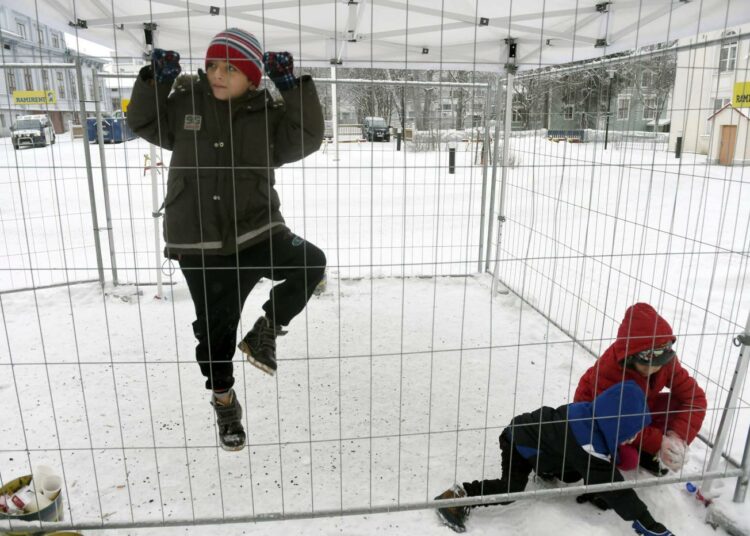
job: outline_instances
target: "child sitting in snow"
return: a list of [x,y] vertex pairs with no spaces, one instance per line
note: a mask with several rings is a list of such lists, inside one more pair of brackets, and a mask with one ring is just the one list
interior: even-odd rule
[[[552,474],[569,483],[582,479],[587,485],[624,481],[623,477],[614,465],[620,462],[618,447],[631,441],[651,420],[642,389],[633,380],[615,384],[598,396],[594,402],[573,403],[556,408],[546,407],[516,416],[500,435],[502,478],[468,482],[454,486],[435,498],[439,500],[518,492],[525,490],[531,472]],[[620,489],[597,493],[596,497],[610,507],[626,521],[632,521],[632,527],[639,534],[649,536],[668,536],[673,534],[652,517],[647,507],[632,489]],[[447,507],[436,510],[442,521],[456,532],[464,532],[466,519],[471,507]],[[494,503],[507,504],[513,501]]]
[[680,363],[673,348],[676,338],[669,323],[657,313],[653,307],[645,303],[637,303],[627,309],[615,341],[585,373],[580,380],[574,396],[574,402],[590,401],[612,385],[628,380],[635,381],[646,394],[648,407],[652,415],[652,421],[627,448],[636,460],[632,468],[638,465],[659,477],[667,472],[660,464],[673,471],[680,471],[687,458],[688,446],[697,436],[705,416],[707,403],[704,391]]

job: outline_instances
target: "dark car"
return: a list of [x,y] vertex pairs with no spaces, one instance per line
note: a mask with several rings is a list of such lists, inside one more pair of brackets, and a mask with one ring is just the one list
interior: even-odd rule
[[390,141],[390,128],[387,124],[384,118],[378,117],[366,117],[362,125],[362,136],[368,141]]

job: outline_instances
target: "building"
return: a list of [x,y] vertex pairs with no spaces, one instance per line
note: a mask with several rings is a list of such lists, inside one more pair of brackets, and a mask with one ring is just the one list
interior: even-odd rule
[[708,152],[709,162],[723,165],[750,164],[750,118],[749,114],[750,110],[732,107],[732,103],[728,103],[709,117],[708,122],[710,126],[709,145]]
[[664,132],[670,130],[671,94],[673,88],[676,65],[675,43],[671,42],[643,48],[638,50],[559,66],[550,66],[532,71],[519,73],[514,82],[513,111],[513,130],[545,129],[566,131],[592,129],[626,132]]
[[[2,65],[0,76],[0,136],[9,136],[9,128],[18,115],[48,113],[57,133],[65,132],[70,122],[80,123],[79,93],[75,68],[43,68],[38,65],[57,63],[74,63],[79,57],[78,53],[67,48],[63,31],[37,22],[35,18],[0,4],[0,38]],[[91,114],[94,110],[93,96],[94,92],[92,70],[101,71],[107,60],[84,55],[80,55],[83,79],[83,96],[87,100],[86,109]],[[105,85],[101,83],[100,88],[102,111],[108,112],[113,108]],[[38,92],[29,98],[33,104],[23,104],[24,91]],[[10,63],[29,63],[29,68],[5,67]]]
[[[732,102],[733,92],[736,86],[744,82],[750,82],[750,40],[738,38],[742,33],[742,28],[733,28],[722,31],[702,34],[697,37],[679,40],[679,45],[672,117],[673,127],[670,136],[670,148],[675,149],[677,138],[681,138],[682,151],[710,155],[710,161],[717,161],[718,157],[712,149],[716,149],[722,142],[714,136],[720,136],[722,121],[750,115],[750,102],[740,103],[740,115],[729,113],[709,119]],[[743,151],[738,150],[734,152],[736,164],[744,160]],[[738,123],[738,128],[743,129],[743,123]]]

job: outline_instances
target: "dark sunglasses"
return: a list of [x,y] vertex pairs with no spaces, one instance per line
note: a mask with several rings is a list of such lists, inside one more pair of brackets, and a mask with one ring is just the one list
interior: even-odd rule
[[653,366],[661,366],[669,362],[674,357],[675,353],[672,348],[672,343],[670,342],[663,346],[656,348],[647,349],[632,355],[631,359],[636,362],[646,365]]

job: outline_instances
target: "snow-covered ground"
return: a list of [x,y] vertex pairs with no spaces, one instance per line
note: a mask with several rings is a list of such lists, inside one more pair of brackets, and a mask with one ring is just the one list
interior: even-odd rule
[[[330,511],[426,502],[454,482],[499,474],[497,435],[514,414],[541,406],[566,404],[592,357],[567,335],[513,294],[494,293],[491,275],[478,271],[483,173],[473,146],[459,145],[456,175],[447,174],[447,153],[397,153],[394,143],[342,145],[337,161],[332,146],[279,173],[278,184],[288,225],[324,249],[329,261],[329,285],[290,326],[290,334],[279,340],[280,372],[273,379],[237,359],[238,393],[245,409],[250,446],[237,454],[217,449],[212,412],[193,354],[193,306],[178,271],[158,301],[153,286],[108,287],[104,296],[95,283],[0,295],[3,335],[0,340],[0,478],[4,483],[42,462],[64,471],[67,520],[77,523],[151,522]],[[505,283],[593,349],[608,345],[626,304],[645,299],[659,306],[680,336],[680,355],[706,383],[712,409],[703,431],[713,435],[737,353],[730,340],[747,315],[750,299],[747,271],[748,181],[741,171],[705,166],[700,156],[685,155],[676,174],[669,154],[623,145],[604,153],[598,145],[557,144],[533,136],[512,141],[518,160],[510,175],[499,275]],[[61,139],[54,147],[16,152],[8,144],[0,147],[8,172],[0,184],[1,226],[0,291],[97,277],[82,142]],[[154,282],[158,266],[154,255],[150,177],[143,172],[146,145],[136,140],[105,148],[112,207],[112,224],[119,278],[128,283]],[[626,522],[564,497],[475,510],[468,524],[473,534],[633,534]],[[449,534],[430,510],[360,516],[210,527],[109,531],[120,534],[377,534]],[[676,483],[640,491],[656,517],[678,534],[717,534],[702,521],[706,510]],[[266,281],[252,293],[243,313],[242,330],[250,328],[270,287]],[[740,458],[750,411],[743,401],[729,451]],[[709,452],[696,440],[686,472],[701,471]],[[101,197],[98,146],[92,147],[97,196]],[[108,268],[107,234],[100,231]],[[107,226],[99,198],[100,228]],[[727,495],[733,480],[718,485]]]

